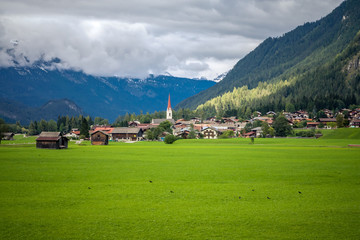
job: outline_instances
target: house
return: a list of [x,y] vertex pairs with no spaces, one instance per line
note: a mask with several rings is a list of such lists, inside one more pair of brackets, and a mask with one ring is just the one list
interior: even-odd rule
[[350,122],[350,126],[352,127],[359,128],[360,126],[360,119],[354,119]]
[[127,128],[125,127],[120,127],[118,128],[114,128],[111,134],[113,140],[116,141],[123,140],[134,141],[138,141],[143,139],[143,135],[144,131],[140,128],[132,127]]
[[91,144],[94,145],[108,145],[109,139],[109,134],[106,133],[100,130],[99,130],[92,132],[90,136]]
[[11,132],[6,132],[4,133],[3,134],[3,138],[1,139],[6,140],[14,140],[14,136],[15,134]]
[[138,121],[130,121],[129,123],[128,121],[128,126],[131,127],[139,127],[137,126],[141,123]]
[[253,132],[255,132],[255,136],[257,137],[261,137],[261,135],[263,132],[261,127],[257,127],[250,130]]
[[320,122],[307,122],[307,128],[318,128],[318,127],[320,124]]
[[80,136],[80,131],[78,130],[72,130],[71,132],[65,135],[67,138],[77,138],[77,140]]
[[210,127],[208,128],[204,128],[201,132],[201,133],[204,137],[204,139],[217,139],[220,134],[221,134],[216,128]]
[[256,137],[256,132],[253,131],[243,134],[243,137],[247,138]]
[[150,123],[155,124],[159,124],[165,121],[169,121],[170,123],[174,125],[175,124],[175,120],[173,119],[152,119],[152,122]]
[[61,134],[63,133],[57,132],[42,132],[36,140],[36,146],[37,148],[50,149],[61,149],[68,148],[68,139]]

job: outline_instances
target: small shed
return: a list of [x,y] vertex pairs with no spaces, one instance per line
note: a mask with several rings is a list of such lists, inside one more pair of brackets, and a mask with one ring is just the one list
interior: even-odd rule
[[91,139],[91,144],[94,145],[108,145],[109,139],[109,135],[106,133],[100,130],[93,132],[90,137]]
[[63,149],[68,148],[68,139],[61,134],[63,133],[57,132],[42,132],[36,140],[36,146],[37,148],[50,149]]
[[6,140],[14,140],[14,136],[15,134],[11,132],[6,132],[4,133],[3,134],[3,138],[1,139]]

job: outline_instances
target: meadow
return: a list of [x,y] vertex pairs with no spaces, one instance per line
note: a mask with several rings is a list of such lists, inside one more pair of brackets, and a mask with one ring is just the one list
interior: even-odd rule
[[[360,148],[347,146],[351,144],[360,144],[359,129],[354,129],[346,135],[329,132],[319,139],[255,139],[255,144],[251,144],[249,139],[199,140],[179,140],[170,146],[161,142],[111,143],[107,146],[92,146],[88,143],[81,145],[69,144],[69,148],[64,150],[54,150],[36,149],[32,139],[18,139],[12,142],[3,141],[0,147],[0,239],[7,239],[360,239]],[[19,141],[22,145],[10,144]]]

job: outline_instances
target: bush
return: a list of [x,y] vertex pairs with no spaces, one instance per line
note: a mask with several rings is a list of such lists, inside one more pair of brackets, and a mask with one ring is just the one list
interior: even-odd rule
[[314,137],[315,135],[315,131],[300,131],[296,133],[296,136],[305,137]]
[[173,135],[166,135],[164,140],[165,144],[171,144],[177,140],[177,138]]

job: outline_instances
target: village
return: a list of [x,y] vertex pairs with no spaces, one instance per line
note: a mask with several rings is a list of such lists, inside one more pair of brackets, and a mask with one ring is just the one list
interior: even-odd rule
[[[60,149],[68,147],[68,141],[76,141],[76,144],[80,144],[84,140],[90,140],[92,145],[107,145],[111,142],[134,142],[148,140],[152,140],[163,141],[167,135],[172,135],[177,138],[186,139],[213,139],[234,137],[251,138],[267,137],[268,138],[279,136],[285,137],[287,135],[276,134],[274,123],[277,113],[272,111],[268,112],[263,116],[260,112],[256,112],[252,118],[244,121],[241,121],[235,117],[225,117],[221,118],[211,117],[204,120],[196,117],[187,120],[183,119],[173,120],[171,103],[169,94],[168,104],[166,112],[166,118],[158,119],[152,119],[151,123],[141,123],[135,120],[128,122],[128,127],[114,127],[110,125],[94,125],[90,127],[88,139],[81,139],[80,130],[76,128],[72,129],[69,133],[43,131],[36,140],[37,144],[37,148],[49,148]],[[327,109],[322,110],[320,116],[316,119],[310,118],[309,113],[305,111],[285,112],[280,113],[285,120],[283,124],[292,129],[333,129],[339,127],[343,127],[360,128],[360,107],[353,110],[349,109],[343,109],[336,113]],[[159,126],[167,126],[167,129],[161,128],[161,130],[155,137],[150,133],[155,129],[159,129]],[[4,133],[4,140],[11,140],[15,133]],[[320,134],[304,135],[310,137],[320,137]],[[297,136],[304,137],[303,135],[295,135]]]

